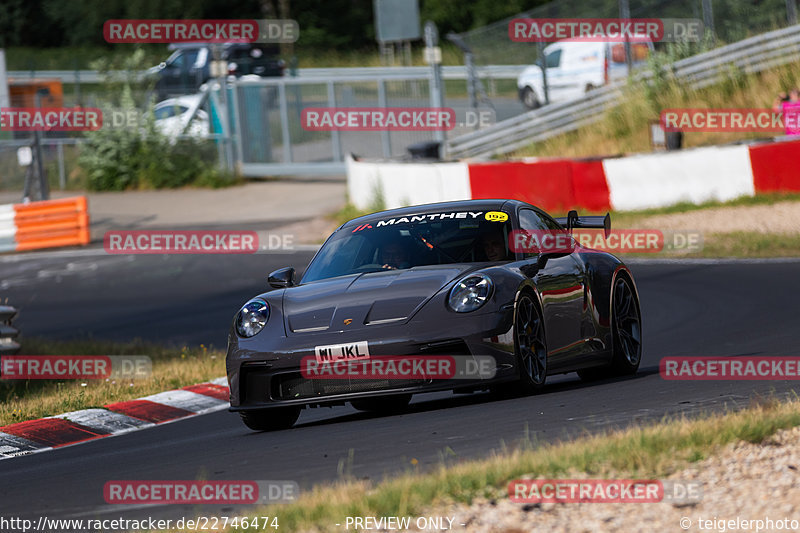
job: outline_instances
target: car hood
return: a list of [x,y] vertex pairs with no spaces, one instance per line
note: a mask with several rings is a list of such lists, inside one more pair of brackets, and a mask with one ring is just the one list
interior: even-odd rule
[[476,264],[426,266],[403,270],[356,274],[319,281],[286,289],[283,298],[284,321],[288,335],[299,335],[325,331],[350,331],[383,324],[394,324],[406,322],[447,284],[474,269]]

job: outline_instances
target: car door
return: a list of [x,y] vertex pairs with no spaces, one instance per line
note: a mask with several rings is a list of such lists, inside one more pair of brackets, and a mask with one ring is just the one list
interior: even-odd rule
[[[569,99],[569,88],[571,81],[563,69],[565,52],[563,45],[551,45],[545,54],[544,62],[546,70],[549,103],[563,102]],[[542,86],[542,95],[544,93]]]
[[[535,250],[522,251],[522,258],[526,264],[521,270],[524,274],[531,276],[539,291],[542,300],[548,348],[548,364],[550,371],[573,364],[576,357],[583,352],[583,345],[581,321],[583,317],[583,309],[585,286],[585,275],[581,262],[576,260],[573,253],[563,250],[558,253],[550,253],[542,254]],[[518,216],[520,229],[524,231],[544,232],[563,231],[554,220],[542,212],[527,208],[520,208]]]

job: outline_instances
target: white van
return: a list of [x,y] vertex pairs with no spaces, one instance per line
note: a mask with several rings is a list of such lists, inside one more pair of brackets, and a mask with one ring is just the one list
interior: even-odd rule
[[[550,103],[562,102],[578,98],[593,89],[619,78],[624,78],[627,74],[624,42],[594,42],[560,41],[543,48],[547,71],[547,82]],[[519,76],[517,82],[519,97],[523,104],[530,109],[538,108],[545,103],[542,69],[538,61],[537,64],[526,68]],[[639,68],[644,65],[653,47],[653,42],[638,39],[630,43],[634,68]]]

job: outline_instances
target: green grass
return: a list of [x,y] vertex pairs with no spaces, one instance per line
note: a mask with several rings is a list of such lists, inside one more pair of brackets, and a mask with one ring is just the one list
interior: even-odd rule
[[[406,465],[405,473],[391,476],[381,482],[364,482],[346,478],[336,484],[319,486],[301,495],[298,501],[288,505],[270,507],[253,512],[254,516],[277,516],[282,529],[293,531],[339,531],[335,523],[342,523],[346,516],[411,516],[425,514],[453,502],[469,503],[476,498],[500,499],[506,497],[508,481],[522,477],[571,477],[581,473],[590,477],[643,478],[663,477],[717,452],[725,445],[739,441],[760,443],[779,430],[800,425],[800,401],[783,403],[768,398],[763,403],[738,412],[703,416],[695,420],[679,418],[554,444],[540,445],[530,440],[527,429],[521,432],[522,442],[516,450],[503,452],[482,460],[461,461],[451,450],[442,450],[442,463],[428,472],[420,472],[415,458],[401,458],[394,466]],[[341,464],[352,462],[352,453]]]
[[206,381],[224,376],[225,352],[201,345],[197,347],[172,347],[137,341],[121,343],[89,339],[59,342],[27,337],[22,340],[22,355],[148,355],[152,361],[152,375],[146,379],[90,380],[26,380],[0,381],[0,426],[77,410],[103,406],[109,403],[133,399]]
[[684,255],[688,257],[743,257],[758,258],[781,257],[800,257],[800,235],[792,234],[787,235],[765,234],[750,232],[734,232],[722,234],[712,234],[705,236],[702,252]]

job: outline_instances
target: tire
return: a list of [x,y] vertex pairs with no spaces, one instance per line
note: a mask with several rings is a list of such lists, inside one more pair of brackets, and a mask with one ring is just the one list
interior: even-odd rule
[[535,92],[530,87],[526,87],[521,94],[521,101],[525,107],[532,110],[541,107],[541,104],[538,99]]
[[621,376],[636,374],[641,360],[642,345],[641,326],[641,316],[638,298],[633,290],[631,282],[625,276],[619,276],[615,282],[612,297],[612,320],[613,356],[611,366],[613,374]]
[[632,288],[631,282],[625,276],[620,276],[615,281],[611,296],[612,361],[608,366],[586,369],[578,371],[579,377],[584,381],[592,381],[609,377],[628,376],[636,373],[641,361],[641,318],[639,302]]
[[517,389],[523,394],[532,394],[541,390],[544,386],[547,375],[547,347],[543,317],[536,302],[530,294],[522,292],[515,307],[514,318],[514,333],[515,351],[520,375]]
[[351,401],[351,405],[356,409],[362,411],[378,413],[394,413],[401,412],[406,409],[411,399],[412,395],[409,394],[405,395],[401,395]]
[[291,428],[298,419],[301,409],[300,407],[282,407],[253,411],[241,411],[240,416],[244,424],[249,428],[256,431],[273,431]]

